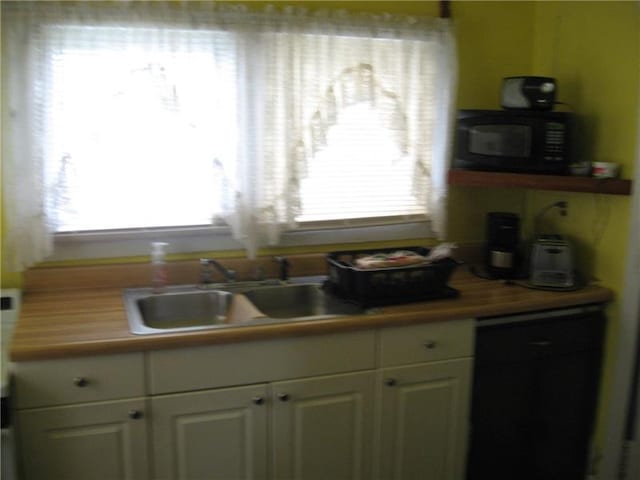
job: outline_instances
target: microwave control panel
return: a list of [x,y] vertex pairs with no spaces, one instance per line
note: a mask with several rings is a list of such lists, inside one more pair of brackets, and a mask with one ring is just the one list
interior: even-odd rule
[[547,122],[545,130],[545,144],[544,161],[556,161],[561,162],[564,160],[565,152],[565,124],[558,122]]

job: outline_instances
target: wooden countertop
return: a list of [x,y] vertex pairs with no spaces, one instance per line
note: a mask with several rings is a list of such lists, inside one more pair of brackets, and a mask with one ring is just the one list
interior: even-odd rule
[[176,334],[134,335],[130,333],[122,298],[122,288],[90,288],[53,291],[39,290],[25,293],[19,321],[15,331],[10,354],[12,361],[24,361],[75,356],[152,350],[255,340],[276,337],[309,335],[384,326],[401,325],[475,317],[500,315],[585,304],[607,302],[614,297],[610,289],[592,285],[573,292],[555,292],[535,290],[498,281],[485,280],[472,275],[462,266],[453,275],[450,285],[460,291],[459,298],[385,307],[373,314],[263,325],[235,326],[202,331]]

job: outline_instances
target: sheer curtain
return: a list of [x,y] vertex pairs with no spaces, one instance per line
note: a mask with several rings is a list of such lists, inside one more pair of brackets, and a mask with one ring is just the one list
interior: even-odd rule
[[13,271],[19,271],[43,259],[53,250],[53,240],[50,234],[51,224],[46,214],[44,195],[46,191],[42,163],[38,146],[32,139],[32,127],[38,115],[38,106],[34,98],[24,86],[32,84],[34,79],[33,63],[29,54],[31,45],[31,30],[23,26],[28,23],[28,16],[21,12],[14,15],[7,15],[3,3],[2,8],[2,124],[2,168],[3,250],[3,268]]
[[221,164],[229,171],[237,161],[237,107],[234,92],[237,75],[236,39],[233,30],[238,14],[246,15],[241,7],[226,7],[223,15],[209,2],[192,7],[188,2],[3,2],[3,166],[5,227],[4,240],[4,268],[20,271],[42,260],[52,253],[54,233],[63,232],[162,227],[208,224],[224,215],[231,185],[223,182]]
[[[241,194],[236,197],[245,215],[238,217],[235,231],[244,235],[251,253],[261,244],[277,244],[282,231],[295,228],[306,217],[301,200],[312,202],[311,195],[302,191],[312,163],[321,161],[331,130],[349,107],[365,104],[372,107],[368,112],[378,116],[382,127],[390,132],[398,150],[397,156],[411,163],[412,184],[407,191],[413,198],[410,206],[404,208],[405,215],[418,212],[431,221],[432,230],[442,239],[446,230],[446,180],[456,76],[455,45],[450,21],[444,19],[386,15],[350,14],[343,11],[322,11],[311,14],[300,8],[289,8],[279,13],[271,9],[259,31],[261,54],[254,65],[264,79],[263,88],[256,93],[263,108],[259,115],[262,137],[256,153],[261,160],[255,181],[261,184],[255,197],[246,200]],[[327,203],[348,166],[342,162],[322,188],[324,196],[317,201]],[[353,174],[346,188],[356,191],[367,188],[361,180],[372,167],[352,162],[361,171]],[[350,208],[340,196],[337,208],[344,211]],[[389,178],[382,175],[383,184]]]
[[[325,201],[312,192],[325,191],[329,197],[335,182],[320,175],[318,165],[327,163],[336,127],[359,106],[367,106],[359,115],[376,115],[376,127],[387,132],[394,149],[388,172],[411,170],[408,192],[388,218],[428,218],[439,237],[445,233],[446,174],[456,65],[451,24],[443,19],[321,11],[311,13],[296,7],[250,10],[243,6],[198,2],[6,2],[2,2],[3,152],[4,267],[18,272],[46,258],[51,253],[55,232],[219,223],[224,219],[252,257],[260,246],[278,243],[281,233],[317,218],[332,218],[335,214],[314,211]],[[351,190],[377,189],[359,181]],[[372,169],[360,162],[352,173]],[[348,215],[370,217],[370,211]]]

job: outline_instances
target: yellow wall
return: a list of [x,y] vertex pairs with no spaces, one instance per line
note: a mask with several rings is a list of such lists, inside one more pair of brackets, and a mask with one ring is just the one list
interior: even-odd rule
[[[640,111],[640,2],[612,1],[594,2],[541,2],[536,9],[536,45],[534,51],[534,68],[541,74],[558,78],[560,99],[570,104],[580,117],[579,127],[583,158],[590,161],[612,161],[622,164],[622,177],[633,178],[638,146],[638,118]],[[562,199],[569,201],[569,215],[565,218],[555,217],[556,229],[574,241],[579,267],[616,291],[616,298],[608,311],[607,353],[605,359],[601,405],[606,405],[613,376],[619,316],[627,249],[640,247],[628,245],[631,203],[629,197],[588,194],[572,194],[541,192],[529,192],[527,209],[533,213],[546,204]],[[600,408],[596,437],[595,455],[602,451],[605,408]]]
[[[612,161],[622,164],[622,176],[632,179],[637,145],[640,68],[640,4],[636,2],[616,1],[588,2],[541,2],[537,10],[535,64],[538,72],[558,78],[559,98],[572,106],[579,116],[578,128],[581,158],[591,161]],[[630,202],[628,197],[582,194],[562,194],[532,193],[528,201],[533,211],[542,205],[560,198],[569,200],[570,214],[557,225],[578,242],[580,263],[590,272],[615,288],[622,287],[624,260],[619,253],[626,251],[629,225]]]
[[[452,5],[452,14],[455,24],[459,65],[457,105],[459,109],[500,109],[500,92],[502,77],[532,74],[532,54],[534,43],[534,20],[535,3],[527,1],[513,2],[455,1]],[[485,238],[486,213],[492,211],[507,211],[523,215],[525,210],[525,193],[521,191],[501,189],[476,189],[452,187],[450,191],[448,218],[448,238],[456,242],[482,242]]]

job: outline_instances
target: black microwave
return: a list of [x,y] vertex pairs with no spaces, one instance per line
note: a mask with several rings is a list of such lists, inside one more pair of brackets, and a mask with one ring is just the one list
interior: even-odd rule
[[458,113],[455,132],[453,166],[457,168],[476,170],[548,174],[568,174],[570,159],[570,147],[572,124],[572,114],[567,112],[558,112],[523,110],[460,110]]

